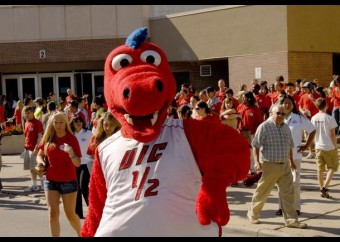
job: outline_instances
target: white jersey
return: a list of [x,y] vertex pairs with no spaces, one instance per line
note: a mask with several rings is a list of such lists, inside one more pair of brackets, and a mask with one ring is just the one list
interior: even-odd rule
[[135,140],[122,137],[120,130],[105,140],[99,145],[98,150],[101,167],[106,181],[107,197],[100,223],[95,235],[107,237],[116,236],[136,236],[140,237],[161,236],[218,236],[218,227],[216,223],[205,226],[199,224],[195,211],[195,200],[202,182],[201,175],[184,132],[182,120],[176,119],[166,119],[158,138],[148,143],[142,143]]
[[74,133],[79,143],[81,151],[82,156],[81,159],[81,164],[86,164],[93,159],[87,155],[87,151],[90,139],[92,135],[92,132],[89,130],[87,130],[81,129],[79,133],[75,132]]
[[311,121],[314,125],[316,129],[315,142],[315,148],[318,149],[325,151],[333,150],[335,147],[333,143],[332,143],[330,130],[336,128],[337,124],[335,118],[326,113],[323,113],[319,112],[312,117]]
[[301,160],[302,158],[302,152],[297,152],[299,146],[303,145],[302,144],[301,135],[303,130],[304,130],[309,134],[315,130],[315,128],[311,121],[307,118],[305,116],[301,115],[291,112],[291,114],[290,115],[286,117],[284,122],[288,125],[291,131],[292,136],[294,144],[293,151],[293,159],[296,160]]

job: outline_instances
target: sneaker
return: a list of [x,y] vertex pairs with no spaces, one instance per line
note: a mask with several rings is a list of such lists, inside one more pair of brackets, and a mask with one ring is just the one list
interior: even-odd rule
[[295,221],[295,222],[288,224],[286,224],[286,227],[291,228],[305,229],[307,226],[307,224],[298,222],[299,221]]
[[315,154],[312,152],[310,152],[306,157],[306,159],[311,159],[315,158]]
[[321,194],[321,197],[328,198],[330,198],[329,192],[328,194],[329,189],[327,189],[324,187],[320,190]]
[[261,222],[259,220],[252,217],[248,215],[247,215],[249,222],[253,224],[260,224]]
[[35,192],[40,191],[40,190],[39,186],[35,186],[31,185],[31,186],[24,189],[24,192]]

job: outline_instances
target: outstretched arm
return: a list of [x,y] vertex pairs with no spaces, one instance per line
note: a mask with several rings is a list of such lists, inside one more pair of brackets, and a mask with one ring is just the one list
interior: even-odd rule
[[94,163],[90,179],[89,190],[89,204],[88,213],[84,222],[81,233],[83,237],[93,237],[95,234],[100,222],[107,195],[106,182],[99,162],[99,158],[96,150]]
[[245,138],[234,129],[227,125],[223,125],[219,123],[201,120],[188,119],[183,121],[185,133],[190,144],[195,158],[202,174],[202,186],[197,197],[196,204],[196,210],[199,220],[202,225],[210,224],[212,220],[222,227],[229,222],[229,211],[227,201],[226,189],[230,184],[244,179],[248,174],[250,167],[250,154],[249,145]]

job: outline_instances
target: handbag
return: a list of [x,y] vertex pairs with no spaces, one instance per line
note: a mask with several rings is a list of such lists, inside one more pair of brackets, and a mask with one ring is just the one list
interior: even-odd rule
[[47,148],[45,145],[44,150],[44,159],[43,157],[44,164],[40,164],[35,166],[35,168],[38,174],[41,175],[45,175],[47,170],[49,166],[49,161],[47,155],[47,149],[50,143],[50,141],[47,146]]

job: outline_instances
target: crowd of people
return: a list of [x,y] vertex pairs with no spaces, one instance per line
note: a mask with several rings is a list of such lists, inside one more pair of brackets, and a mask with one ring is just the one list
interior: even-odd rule
[[[88,95],[78,97],[72,90],[68,89],[66,98],[57,100],[52,91],[47,99],[38,97],[33,100],[29,95],[23,101],[18,100],[12,113],[2,112],[3,124],[12,123],[23,129],[25,140],[22,155],[24,170],[29,170],[32,185],[24,189],[24,192],[33,192],[44,191],[48,207],[51,236],[60,236],[59,212],[60,199],[62,199],[65,214],[75,232],[79,237],[81,226],[80,219],[84,219],[83,208],[83,199],[88,207],[89,186],[90,176],[96,147],[109,136],[120,129],[120,124],[107,109],[103,96],[95,96],[90,105],[87,101]],[[41,171],[46,165],[45,174]]]
[[[178,119],[207,119],[227,125],[239,131],[248,142],[251,153],[250,175],[262,173],[254,193],[248,213],[248,220],[254,224],[260,223],[259,216],[271,190],[277,184],[279,192],[279,203],[276,215],[284,217],[287,227],[306,228],[305,224],[298,222],[297,218],[301,211],[300,184],[300,171],[303,151],[309,150],[308,158],[315,158],[317,163],[317,175],[322,197],[329,198],[329,186],[334,173],[338,170],[339,162],[336,147],[336,137],[339,131],[340,113],[340,76],[334,76],[327,87],[320,86],[318,80],[300,80],[285,83],[283,76],[278,76],[271,85],[266,81],[252,80],[250,84],[242,84],[235,96],[233,90],[227,87],[223,79],[218,80],[218,91],[211,86],[197,92],[191,84],[183,83],[180,90],[175,96],[171,105],[168,109],[168,117]],[[25,188],[25,192],[45,191],[49,214],[51,236],[60,236],[59,211],[59,199],[63,201],[65,214],[76,233],[80,236],[80,219],[84,218],[82,200],[88,205],[89,184],[95,151],[100,143],[120,129],[121,125],[107,109],[104,98],[97,95],[89,105],[87,94],[79,98],[70,88],[65,99],[56,100],[55,95],[52,91],[46,100],[39,97],[34,100],[28,96],[23,100],[16,100],[12,112],[4,107],[4,96],[0,105],[0,123],[11,122],[22,128],[25,136],[24,152],[20,155],[24,160],[24,170],[30,170],[32,185]],[[37,164],[44,165],[47,157],[49,166],[43,176],[36,168]],[[324,171],[328,172],[324,180]],[[238,186],[238,182],[231,185]]]
[[[212,119],[223,124],[228,125],[238,130],[248,141],[251,152],[251,162],[249,174],[253,175],[261,174],[256,187],[248,213],[248,218],[251,223],[256,224],[260,223],[259,219],[260,213],[273,187],[277,185],[279,193],[279,203],[276,215],[284,217],[287,227],[304,228],[308,225],[298,222],[297,217],[301,213],[300,180],[300,175],[302,156],[303,151],[308,150],[307,159],[315,159],[317,164],[316,171],[320,188],[320,197],[329,198],[329,186],[334,174],[338,169],[339,161],[336,146],[336,141],[339,130],[340,111],[340,76],[335,75],[326,87],[320,85],[318,80],[297,80],[293,82],[284,82],[284,77],[279,75],[271,85],[266,81],[251,80],[249,90],[247,84],[242,84],[234,97],[233,89],[226,87],[224,79],[218,81],[218,90],[208,87],[198,92],[192,86],[187,83],[182,84],[181,89],[177,94],[172,105],[168,110],[168,116],[174,118]],[[237,182],[231,186],[238,186]]]

